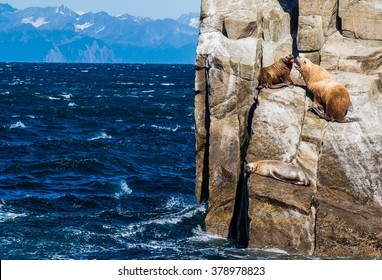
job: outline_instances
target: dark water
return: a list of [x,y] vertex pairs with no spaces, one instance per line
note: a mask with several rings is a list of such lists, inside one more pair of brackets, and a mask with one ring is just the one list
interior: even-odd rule
[[0,70],[0,259],[232,259],[283,258],[282,254],[239,248],[231,242],[205,233],[203,222],[206,211],[206,205],[196,205],[194,194],[195,180],[194,120],[193,116],[194,84],[194,65],[116,65],[68,64],[3,64]]

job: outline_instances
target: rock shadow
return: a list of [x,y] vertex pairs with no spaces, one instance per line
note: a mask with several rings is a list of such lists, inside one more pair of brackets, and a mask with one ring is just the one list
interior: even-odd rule
[[[210,141],[210,118],[209,103],[209,99],[208,97],[210,93],[209,91],[209,87],[208,82],[207,82],[205,92],[206,92],[205,97],[205,121],[204,125],[206,130],[206,140],[204,153],[203,162],[202,179],[200,196],[198,199],[200,203],[202,203],[208,201],[209,197],[209,163],[210,157],[209,153]],[[208,80],[208,70],[206,67],[205,73],[206,77],[206,81],[209,81]]]
[[242,246],[247,247],[249,243],[249,222],[250,222],[248,213],[249,207],[248,181],[248,177],[245,174],[244,167],[244,163],[241,169],[241,173],[239,181],[237,185],[237,188],[235,202],[234,211],[229,228],[229,238],[235,240],[238,244]]
[[292,54],[296,57],[298,56],[299,52],[298,53],[297,42],[298,23],[299,21],[299,0],[278,0],[278,1],[285,12],[290,14],[290,32],[292,39],[293,43],[292,48]]
[[242,246],[247,247],[249,243],[249,237],[250,221],[248,212],[249,208],[248,178],[248,176],[245,172],[244,166],[248,148],[252,132],[252,122],[255,111],[257,107],[256,99],[250,109],[248,115],[247,130],[248,138],[243,148],[244,151],[242,155],[243,158],[241,166],[240,177],[236,189],[235,202],[234,211],[229,228],[229,238],[235,240],[238,244]]

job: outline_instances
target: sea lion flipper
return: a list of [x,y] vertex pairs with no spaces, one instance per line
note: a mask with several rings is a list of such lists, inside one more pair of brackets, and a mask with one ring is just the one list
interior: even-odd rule
[[277,173],[272,170],[270,172],[270,176],[275,179],[285,183],[297,185],[306,186],[310,185],[309,184],[309,180],[308,182],[300,181],[296,179],[296,180],[288,178],[286,178],[283,176]]
[[275,173],[272,169],[270,172],[270,176],[275,179],[283,182],[287,183],[296,182],[293,180],[291,180],[284,177],[277,173]]
[[319,116],[319,117],[328,121],[332,121],[331,119],[327,117],[326,113],[323,112],[317,108],[312,106],[311,108],[310,106],[311,111]]
[[294,184],[296,185],[307,186],[310,184],[302,181],[294,181],[295,183]]
[[280,83],[276,84],[273,84],[269,85],[269,88],[273,89],[277,89],[285,87],[288,87],[289,85],[285,83]]

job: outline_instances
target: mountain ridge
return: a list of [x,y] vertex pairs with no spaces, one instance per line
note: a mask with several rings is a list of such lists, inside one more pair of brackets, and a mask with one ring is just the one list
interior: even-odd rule
[[112,16],[105,12],[91,13],[79,13],[72,10],[63,5],[55,7],[29,7],[19,11],[8,4],[0,4],[0,45],[3,50],[0,54],[0,61],[7,62],[79,62],[102,63],[168,63],[193,64],[195,59],[198,32],[199,14],[195,13],[184,14],[176,19],[154,19],[123,14],[118,16]]

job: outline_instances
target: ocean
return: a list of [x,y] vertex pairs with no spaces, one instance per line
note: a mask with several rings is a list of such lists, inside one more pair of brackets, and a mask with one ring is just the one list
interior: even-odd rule
[[0,260],[53,260],[57,259],[92,260],[137,260],[160,259],[164,260],[235,259],[283,259],[292,257],[280,252],[242,248],[233,242],[204,232],[204,220],[207,206],[195,204],[195,160],[194,93],[195,65],[85,64],[0,63]]

